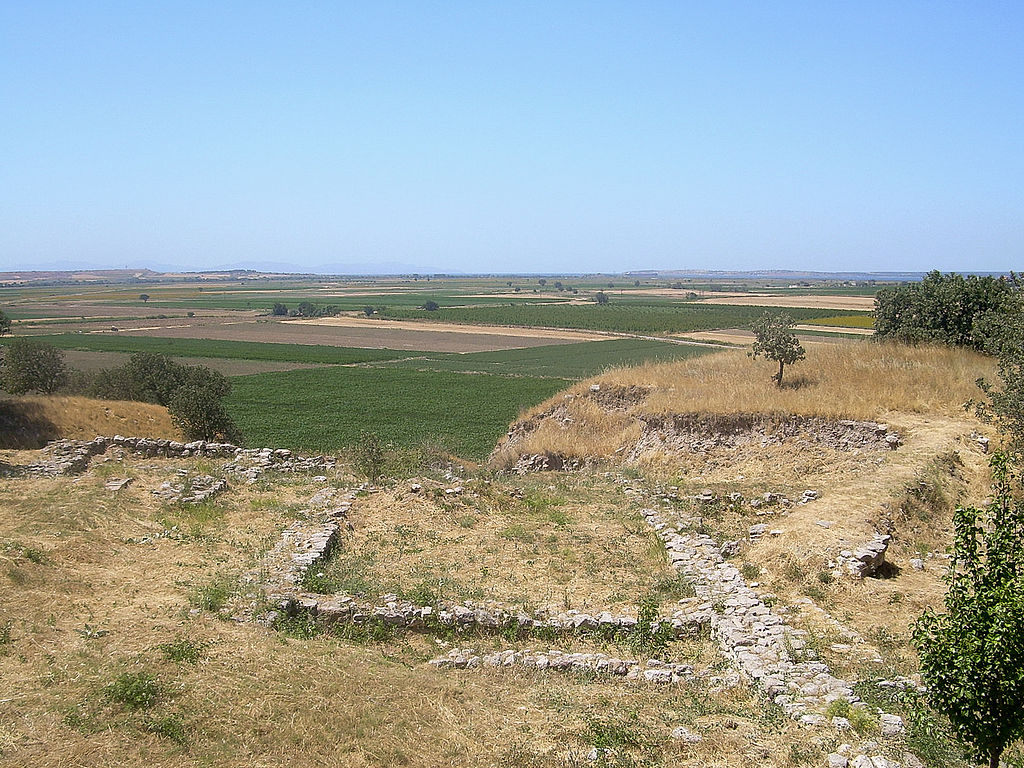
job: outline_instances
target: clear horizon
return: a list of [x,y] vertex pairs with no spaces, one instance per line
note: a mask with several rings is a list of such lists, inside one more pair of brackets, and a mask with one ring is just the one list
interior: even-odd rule
[[719,4],[521,3],[490,7],[469,3],[393,3],[287,7],[269,3],[81,4],[48,2],[0,6],[0,93],[5,125],[0,144],[0,272],[68,266],[195,270],[271,264],[306,272],[341,266],[394,268],[400,271],[539,274],[677,270],[872,272],[1019,270],[1024,250],[1024,45],[1024,8],[1008,3]]

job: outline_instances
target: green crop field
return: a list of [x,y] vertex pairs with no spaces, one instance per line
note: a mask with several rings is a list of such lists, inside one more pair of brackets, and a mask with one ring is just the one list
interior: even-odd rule
[[713,348],[627,338],[621,339],[466,354],[444,353],[429,353],[398,360],[373,363],[368,365],[425,370],[437,370],[477,372],[505,375],[519,375],[560,378],[569,380],[590,377],[609,367],[635,365],[649,361],[679,360],[714,352]]
[[[63,349],[120,352],[152,352],[177,357],[197,357],[311,363],[330,365],[348,364],[402,358],[423,353],[405,351],[294,344],[135,336],[61,334],[40,337],[43,341]],[[0,339],[0,344],[11,342],[11,337]]]
[[410,448],[430,442],[459,456],[477,460],[485,458],[520,410],[538,403],[566,386],[563,380],[531,377],[514,377],[400,369],[333,367],[236,377],[227,406],[249,445],[285,446],[305,452],[332,452],[357,443],[362,430],[377,432],[381,438],[401,448]]
[[[451,322],[565,328],[640,333],[679,333],[727,328],[740,328],[748,326],[768,308],[751,306],[677,304],[673,305],[632,303],[617,305],[613,303],[603,306],[594,304],[521,306],[508,307],[500,306],[455,308],[442,308],[432,312],[412,309],[388,309],[383,313],[385,317],[425,319]],[[789,308],[784,312],[801,323],[836,315],[834,310]]]

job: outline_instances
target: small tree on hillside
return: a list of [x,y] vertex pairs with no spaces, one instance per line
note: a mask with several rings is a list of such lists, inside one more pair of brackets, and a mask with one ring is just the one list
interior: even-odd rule
[[766,312],[751,326],[756,338],[749,354],[755,358],[762,356],[769,360],[779,362],[779,370],[773,377],[777,385],[781,387],[785,365],[790,365],[805,358],[806,352],[792,330],[794,323],[793,319],[783,313],[775,314]]
[[187,440],[220,440],[235,443],[240,441],[239,431],[234,422],[223,407],[220,396],[211,388],[193,385],[186,385],[175,390],[167,406],[173,422],[182,432]]
[[1006,456],[998,454],[992,458],[996,492],[993,504],[985,511],[974,508],[958,509],[953,517],[955,526],[953,559],[950,565],[944,615],[926,610],[913,627],[913,641],[920,658],[922,676],[928,686],[928,696],[933,706],[949,717],[956,734],[993,768],[997,768],[1004,747],[1024,735],[1024,504],[1011,498]]
[[438,303],[432,300],[427,300],[422,308],[428,311],[436,311],[441,307]]
[[597,304],[602,305],[607,305],[609,302],[609,297],[602,291],[598,291],[595,295],[595,300]]
[[12,394],[21,394],[32,391],[50,394],[62,387],[67,381],[68,371],[64,361],[64,353],[51,345],[28,338],[13,340],[6,348],[3,360],[2,376],[0,379],[3,389]]
[[11,319],[2,311],[0,311],[0,336],[7,334],[11,331],[12,323]]
[[288,316],[288,309],[286,305],[282,303],[278,302],[273,304],[271,314],[274,316]]
[[144,294],[140,294],[139,299],[140,300],[145,303],[149,301],[150,297],[148,294],[142,293]]

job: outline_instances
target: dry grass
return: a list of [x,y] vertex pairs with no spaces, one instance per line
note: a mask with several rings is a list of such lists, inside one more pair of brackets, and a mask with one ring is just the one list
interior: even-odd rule
[[[0,765],[221,766],[582,766],[588,749],[609,738],[638,765],[786,765],[790,742],[821,754],[813,739],[745,688],[710,695],[702,685],[663,687],[526,671],[441,673],[424,662],[446,648],[428,637],[406,634],[380,644],[360,645],[329,638],[293,639],[258,626],[225,621],[210,612],[191,610],[195,587],[248,568],[317,487],[304,477],[288,477],[235,487],[211,503],[190,510],[157,502],[148,491],[183,468],[191,472],[216,470],[207,461],[128,458],[97,463],[82,478],[15,478],[0,485],[0,627],[11,627],[0,649]],[[109,685],[125,673],[152,675],[158,695],[154,703],[134,708],[108,698]],[[170,660],[160,646],[183,638],[197,645],[198,661]],[[678,652],[695,663],[713,658],[708,642],[682,644]],[[705,734],[705,741],[692,747],[668,736],[677,724]],[[102,482],[110,476],[132,476],[136,480],[120,492],[106,491]],[[446,514],[440,507],[418,522],[426,532]],[[182,535],[139,541],[176,524]],[[614,545],[592,542],[578,554],[582,558]],[[581,507],[572,527],[590,524]],[[385,514],[390,497],[379,496],[378,513]],[[331,480],[342,486],[351,480],[339,475]]]
[[364,589],[371,598],[390,592],[404,593],[418,603],[434,603],[439,599],[489,601],[519,606],[531,612],[540,609],[560,612],[571,608],[595,613],[605,610],[635,614],[637,601],[651,590],[656,580],[669,574],[661,545],[620,490],[593,483],[581,484],[579,478],[564,476],[557,478],[530,478],[520,487],[493,480],[471,481],[459,495],[444,494],[445,486],[423,479],[420,493],[411,493],[406,483],[357,502],[348,518],[354,529],[343,539],[343,548],[328,574]]
[[[522,442],[501,449],[495,457],[496,466],[509,466],[519,455],[533,453],[579,457],[612,458],[635,444],[640,428],[637,417],[671,414],[729,415],[750,414],[889,421],[901,413],[931,414],[955,417],[964,413],[964,404],[980,394],[975,382],[980,377],[994,375],[993,360],[966,350],[886,344],[841,344],[810,347],[807,360],[787,368],[784,386],[779,388],[770,381],[778,366],[763,360],[751,360],[744,351],[732,350],[684,361],[614,369],[572,387],[525,413],[522,420],[552,412]],[[594,383],[606,390],[621,387],[645,387],[650,393],[623,408],[609,409],[594,402],[589,390]]]
[[[702,683],[667,688],[521,670],[437,672],[425,664],[453,644],[492,649],[506,640],[400,634],[366,645],[324,636],[301,640],[195,608],[197,590],[231,581],[254,564],[320,485],[303,476],[266,477],[252,486],[238,482],[212,502],[189,509],[157,502],[149,491],[181,470],[216,473],[217,461],[118,458],[112,452],[79,478],[9,478],[0,483],[0,701],[0,765],[223,766],[493,766],[497,768],[580,768],[590,747],[618,739],[616,765],[657,766],[818,765],[838,734],[799,727],[745,687],[711,694]],[[898,451],[841,452],[817,443],[750,445],[654,461],[631,473],[564,473],[515,478],[480,475],[461,482],[463,493],[444,495],[446,485],[421,479],[423,490],[413,495],[408,481],[356,500],[343,553],[367,556],[375,586],[413,590],[434,578],[484,598],[564,606],[564,593],[578,609],[628,606],[664,573],[664,555],[638,521],[638,507],[678,508],[718,539],[742,538],[751,524],[765,522],[780,533],[742,544],[734,561],[791,622],[810,631],[810,647],[850,680],[913,671],[915,658],[907,643],[909,624],[924,607],[939,605],[944,588],[939,560],[916,572],[908,558],[948,546],[950,506],[982,499],[987,491],[986,458],[968,435],[981,427],[958,407],[987,363],[968,354],[858,346],[813,353],[795,372],[821,378],[799,389],[772,391],[769,369],[733,352],[678,365],[648,366],[603,374],[599,402],[586,383],[543,407],[560,406],[538,431],[566,448],[600,446],[608,455],[637,434],[635,413],[711,410],[726,414],[757,411],[886,419],[905,439]],[[896,526],[889,577],[859,581],[822,576],[838,551],[861,543],[890,519]],[[820,499],[773,517],[759,517],[749,508],[699,508],[686,497],[706,487],[720,494],[819,491]],[[125,671],[151,674],[160,688],[155,704],[135,709],[110,701],[103,691]],[[710,641],[674,643],[670,653],[702,670],[717,663]],[[159,647],[178,638],[198,643],[198,662],[172,661]],[[700,732],[705,741],[691,746],[668,736],[678,724]],[[862,639],[851,653],[830,615]],[[110,477],[135,478],[116,494],[103,486]],[[9,464],[35,460],[28,451],[0,453]],[[354,478],[340,472],[328,478],[338,488],[354,485]],[[870,388],[874,408],[858,393],[845,393],[846,386]],[[649,394],[630,388],[617,397],[612,385],[653,387]],[[903,744],[881,741],[899,761]]]
[[2,417],[10,423],[5,425],[0,447],[38,447],[50,440],[63,438],[92,440],[95,436],[118,434],[180,440],[182,436],[172,422],[165,407],[146,403],[100,400],[77,396],[24,396],[7,398],[0,402]]
[[964,403],[979,394],[975,382],[979,376],[991,376],[994,370],[991,359],[964,349],[873,344],[822,345],[809,352],[806,360],[788,368],[783,388],[775,387],[770,380],[778,365],[767,361],[749,359],[744,352],[730,351],[686,361],[611,371],[593,380],[603,383],[652,387],[654,391],[642,406],[645,413],[772,413],[856,419],[877,419],[889,411],[950,414],[960,412]]

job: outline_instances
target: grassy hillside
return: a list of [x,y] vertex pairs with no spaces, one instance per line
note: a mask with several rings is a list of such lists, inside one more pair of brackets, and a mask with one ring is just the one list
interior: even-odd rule
[[[766,360],[753,360],[739,349],[679,362],[650,364],[610,371],[580,383],[530,410],[527,417],[558,407],[566,409],[567,424],[550,420],[513,448],[513,454],[546,453],[570,456],[613,456],[638,439],[638,417],[666,414],[758,414],[795,415],[839,419],[888,420],[893,413],[935,413],[950,417],[964,413],[964,404],[980,395],[976,379],[995,376],[993,359],[966,350],[936,347],[909,347],[887,344],[815,345],[806,360],[787,368],[783,388],[770,381],[778,366]],[[594,383],[606,388],[640,388],[624,407],[608,410],[586,397],[565,397],[586,394]]]
[[180,432],[172,425],[168,412],[164,407],[146,403],[99,400],[76,396],[23,396],[19,397],[0,397],[0,448],[25,448],[40,447],[50,440],[65,438],[89,440],[98,435],[112,435],[117,434],[181,440]]

